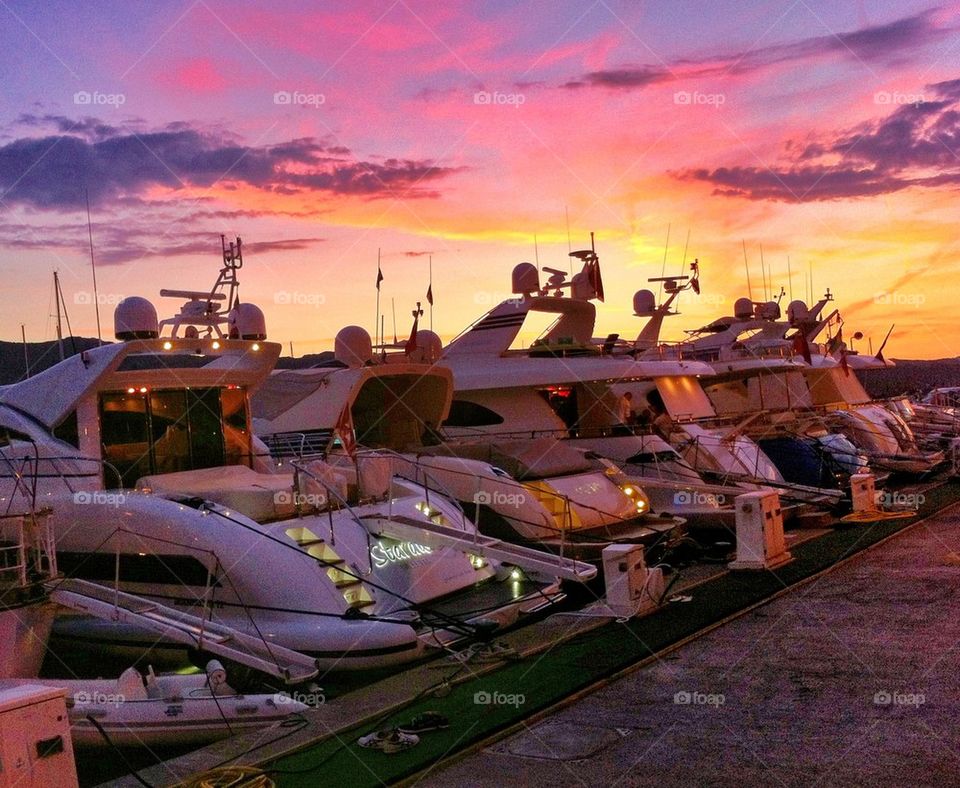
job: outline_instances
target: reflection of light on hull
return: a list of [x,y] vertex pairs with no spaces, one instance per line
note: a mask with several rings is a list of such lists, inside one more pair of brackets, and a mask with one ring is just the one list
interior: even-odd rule
[[403,542],[391,545],[382,542],[378,542],[370,547],[370,555],[376,567],[381,568],[389,564],[406,562],[418,557],[432,554],[432,548],[412,542]]

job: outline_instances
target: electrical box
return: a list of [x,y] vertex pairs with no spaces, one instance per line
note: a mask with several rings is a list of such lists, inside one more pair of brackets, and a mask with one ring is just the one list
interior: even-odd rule
[[66,690],[37,685],[25,684],[0,690],[0,788],[75,788],[78,784],[68,716],[65,701]]
[[868,512],[877,510],[877,496],[875,488],[875,477],[871,474],[855,474],[850,477],[852,509],[855,512]]
[[664,593],[664,580],[662,570],[658,568],[651,569],[646,566],[643,546],[635,544],[612,544],[603,549],[602,558],[605,586],[606,604],[614,614],[620,617],[630,617],[648,614],[656,609]]
[[732,569],[774,569],[787,563],[793,558],[786,549],[782,511],[778,493],[772,490],[765,490],[742,494],[735,499],[736,537],[737,542],[736,559],[728,565]]

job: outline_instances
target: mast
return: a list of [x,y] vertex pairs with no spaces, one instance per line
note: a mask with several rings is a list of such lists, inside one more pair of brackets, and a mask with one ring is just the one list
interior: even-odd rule
[[24,358],[26,374],[26,378],[29,378],[31,376],[30,369],[27,345],[25,337],[25,325],[21,323],[21,329],[22,343]]
[[750,276],[749,266],[747,256],[745,244],[745,240],[742,240],[743,252],[746,274],[747,281],[748,287],[748,295],[751,301],[753,301],[752,286]]
[[59,356],[59,360],[63,361],[65,357],[63,344],[62,321],[60,295],[60,287],[59,282],[58,273],[55,269],[53,273],[56,305],[56,326]]
[[99,310],[99,303],[93,243],[92,236],[92,226],[89,201],[89,194],[88,189],[85,189],[85,195],[88,224],[88,235],[92,274],[93,281],[94,299],[97,329],[98,345],[102,345],[102,335]]

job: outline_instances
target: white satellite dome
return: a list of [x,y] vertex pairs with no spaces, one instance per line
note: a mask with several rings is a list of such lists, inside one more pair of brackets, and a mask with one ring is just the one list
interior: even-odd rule
[[523,262],[514,267],[512,274],[512,292],[516,294],[528,294],[540,291],[540,284],[539,273],[536,266],[528,262]]
[[787,317],[792,326],[805,321],[810,317],[809,308],[805,302],[799,299],[790,302],[787,308]]
[[736,300],[734,304],[734,316],[739,319],[747,319],[753,316],[753,303],[751,299],[746,297],[743,297]]
[[261,309],[252,303],[237,303],[229,314],[229,337],[233,339],[254,340],[263,340],[267,338],[264,315]]
[[372,340],[368,332],[360,326],[352,325],[341,329],[336,336],[334,353],[337,360],[349,367],[359,367],[372,360],[373,354]]
[[654,314],[656,310],[656,298],[653,292],[647,289],[642,289],[635,292],[633,299],[633,308],[636,316],[644,317],[649,316]]
[[441,356],[443,347],[441,339],[435,332],[428,330],[418,330],[416,336],[416,348],[409,355],[410,360],[417,363],[435,363]]
[[117,306],[114,313],[115,336],[118,340],[125,341],[137,339],[156,339],[159,335],[159,329],[157,311],[151,302],[143,297],[132,296],[123,299]]

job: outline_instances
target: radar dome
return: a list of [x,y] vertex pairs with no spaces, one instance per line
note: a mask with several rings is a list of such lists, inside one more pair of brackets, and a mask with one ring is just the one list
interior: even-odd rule
[[156,339],[159,335],[158,318],[156,310],[150,301],[144,298],[136,296],[124,298],[117,306],[114,313],[115,335],[118,340],[125,341],[137,339]]
[[787,317],[792,326],[805,321],[809,318],[809,309],[806,303],[800,299],[789,302],[787,309]]
[[514,267],[512,274],[512,292],[516,294],[528,294],[540,291],[540,286],[539,273],[536,266],[528,262],[523,262]]
[[653,315],[656,310],[656,299],[654,294],[651,290],[645,289],[641,289],[636,292],[633,297],[633,307],[635,315],[642,317]]
[[261,309],[252,303],[237,303],[229,314],[229,337],[233,339],[254,340],[263,340],[267,338],[264,315]]
[[757,317],[766,320],[776,320],[780,318],[781,312],[779,304],[775,301],[767,301],[757,306]]
[[734,304],[734,316],[739,319],[747,319],[753,316],[753,304],[750,298],[743,297],[736,300]]
[[410,360],[417,363],[431,363],[435,362],[440,358],[442,351],[442,342],[439,336],[435,332],[428,330],[418,330],[416,336],[416,347],[409,355]]
[[336,336],[334,353],[337,360],[349,367],[359,367],[372,360],[373,354],[372,341],[368,332],[363,327],[353,325],[342,328]]

